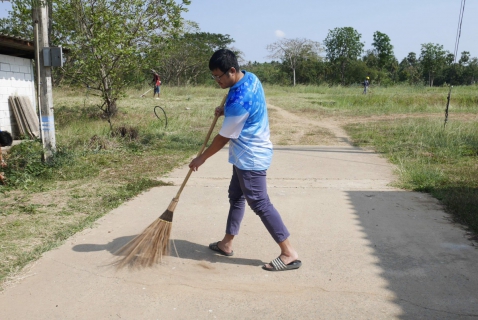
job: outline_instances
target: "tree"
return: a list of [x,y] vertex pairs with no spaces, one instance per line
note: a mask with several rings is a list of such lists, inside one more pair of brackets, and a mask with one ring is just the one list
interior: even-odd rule
[[345,73],[347,65],[352,61],[356,61],[362,52],[364,45],[360,40],[361,36],[356,30],[351,27],[344,27],[342,28],[336,28],[332,30],[329,30],[328,34],[324,42],[326,49],[326,54],[327,58],[331,63],[339,66],[342,85],[345,85]]
[[[434,82],[435,77],[442,71],[446,64],[447,60],[447,55],[449,52],[444,50],[442,45],[430,43],[422,44],[420,59],[420,62],[423,68],[423,72],[427,77],[429,86],[432,87]],[[450,58],[448,55],[448,60]]]
[[470,52],[467,51],[463,51],[459,60],[459,64],[465,66],[467,66],[469,61],[470,61]]
[[478,58],[474,57],[472,58],[471,58],[465,71],[465,80],[467,84],[475,84],[478,78]]
[[310,59],[315,60],[321,60],[320,54],[322,50],[320,43],[311,40],[298,38],[294,39],[282,39],[271,44],[266,47],[271,53],[270,58],[279,59],[288,64],[293,73],[293,85],[296,86],[296,70],[301,61]]
[[[81,82],[90,87],[100,91],[104,102],[100,108],[108,119],[117,112],[116,103],[123,93],[125,86],[129,84],[125,79],[125,75],[135,72],[140,66],[143,61],[145,52],[150,45],[152,40],[165,39],[175,35],[182,24],[181,15],[191,0],[124,0],[120,1],[110,0],[50,0],[49,3],[53,20],[51,24],[53,43],[57,45],[61,44],[69,49],[63,71],[71,80]],[[23,9],[10,15],[10,23],[6,23],[7,27],[12,29],[16,26],[11,20],[21,16],[22,20],[21,28],[24,35],[32,31],[26,27],[32,23],[25,16],[25,8],[31,8],[32,0],[17,0],[13,9]]]
[[416,56],[416,53],[412,52],[411,52],[407,55],[406,59],[410,66],[416,67],[419,62]]
[[189,4],[189,0],[184,0],[179,4],[172,0],[124,0],[120,1],[106,0],[57,0],[55,23],[61,27],[58,37],[62,43],[66,44],[70,50],[68,69],[70,75],[101,91],[104,103],[101,108],[108,117],[116,113],[116,101],[122,94],[124,89],[128,84],[124,79],[124,75],[134,71],[140,67],[145,50],[150,46],[151,41],[167,35],[173,35],[181,25],[181,12],[184,11],[183,5]]
[[376,50],[367,50],[362,58],[362,61],[370,68],[380,69],[379,66],[379,59],[375,51]]
[[350,61],[347,67],[347,79],[348,83],[363,83],[366,76],[368,76],[376,82],[380,81],[387,76],[385,74],[381,74],[384,72],[379,71],[379,69],[368,66],[365,61],[358,59]]
[[16,1],[12,1],[12,11],[9,12],[9,17],[0,19],[0,33],[11,35],[19,37],[30,40],[34,39],[33,38],[32,8],[32,2]]
[[263,84],[267,84],[290,85],[290,77],[285,68],[283,63],[277,61],[265,62],[266,63],[250,62],[250,60],[247,64],[241,65],[241,69],[249,71],[257,75]]
[[398,80],[402,82],[407,82],[414,85],[418,84],[422,81],[421,78],[421,67],[415,53],[411,52],[398,64]]
[[[192,33],[186,33],[174,38],[169,39],[167,42],[160,42],[156,45],[152,45],[149,50],[147,56],[148,63],[161,74],[162,81],[173,83],[177,85],[192,83],[200,83],[210,79],[209,74],[208,62],[211,56],[216,50],[230,46],[235,41],[228,35],[217,34],[202,32],[196,32]],[[235,53],[240,55],[240,51]],[[236,51],[231,48],[232,51]]]
[[372,45],[377,56],[378,60],[378,67],[381,69],[385,69],[389,70],[395,59],[394,55],[393,46],[390,42],[390,38],[385,34],[377,31],[373,35],[373,41]]
[[300,61],[296,70],[297,74],[297,83],[300,83],[308,85],[319,85],[325,82],[326,65],[327,64],[323,61],[308,59]]

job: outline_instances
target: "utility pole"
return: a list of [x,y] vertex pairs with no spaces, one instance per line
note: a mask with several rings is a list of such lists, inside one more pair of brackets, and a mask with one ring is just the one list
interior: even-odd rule
[[38,1],[33,0],[33,20],[35,28],[35,46],[37,70],[39,70],[39,74],[37,74],[39,95],[40,126],[44,152],[44,160],[49,162],[56,150],[56,146],[53,103],[52,91],[51,66],[45,66],[44,56],[43,54],[44,48],[49,48],[48,23],[48,8],[45,1]]

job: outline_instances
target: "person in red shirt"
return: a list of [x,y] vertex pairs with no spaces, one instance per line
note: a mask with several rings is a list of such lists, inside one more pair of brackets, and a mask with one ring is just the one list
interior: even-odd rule
[[153,79],[152,84],[153,82],[154,86],[153,99],[156,95],[157,93],[158,97],[157,95],[158,100],[160,96],[160,91],[161,81],[159,76],[158,73],[154,72],[153,73]]

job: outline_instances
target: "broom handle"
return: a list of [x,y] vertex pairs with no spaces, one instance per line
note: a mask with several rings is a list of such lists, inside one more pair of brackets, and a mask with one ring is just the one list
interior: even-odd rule
[[[203,152],[205,148],[219,117],[219,115],[216,115],[206,136],[203,144],[197,155],[198,156],[200,156]],[[184,188],[188,180],[191,175],[193,170],[191,169],[190,169],[181,186],[175,198],[173,198],[177,201],[179,199],[180,195]],[[223,107],[225,103],[227,97],[227,93],[223,99],[221,103],[220,107]]]

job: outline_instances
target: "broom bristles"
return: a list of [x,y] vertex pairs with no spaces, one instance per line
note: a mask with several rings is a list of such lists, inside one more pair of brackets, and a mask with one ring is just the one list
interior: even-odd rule
[[[173,213],[178,202],[181,193],[193,170],[190,169],[179,190],[176,196],[171,202],[167,210],[155,221],[150,225],[141,233],[116,252],[117,255],[124,255],[124,257],[115,263],[119,269],[127,265],[131,267],[142,267],[151,266],[157,262],[161,262],[163,255],[168,255],[170,248],[169,241],[172,225]],[[216,115],[207,134],[204,142],[197,156],[202,154],[219,117],[219,115]],[[228,95],[225,95],[220,106],[224,106]]]
[[114,253],[117,255],[124,255],[124,257],[117,262],[116,265],[118,269],[127,266],[134,268],[149,267],[156,263],[161,262],[163,255],[168,255],[170,250],[170,245],[169,241],[172,227],[173,212],[170,207],[157,219],[152,223],[140,234],[130,241],[116,252]]

